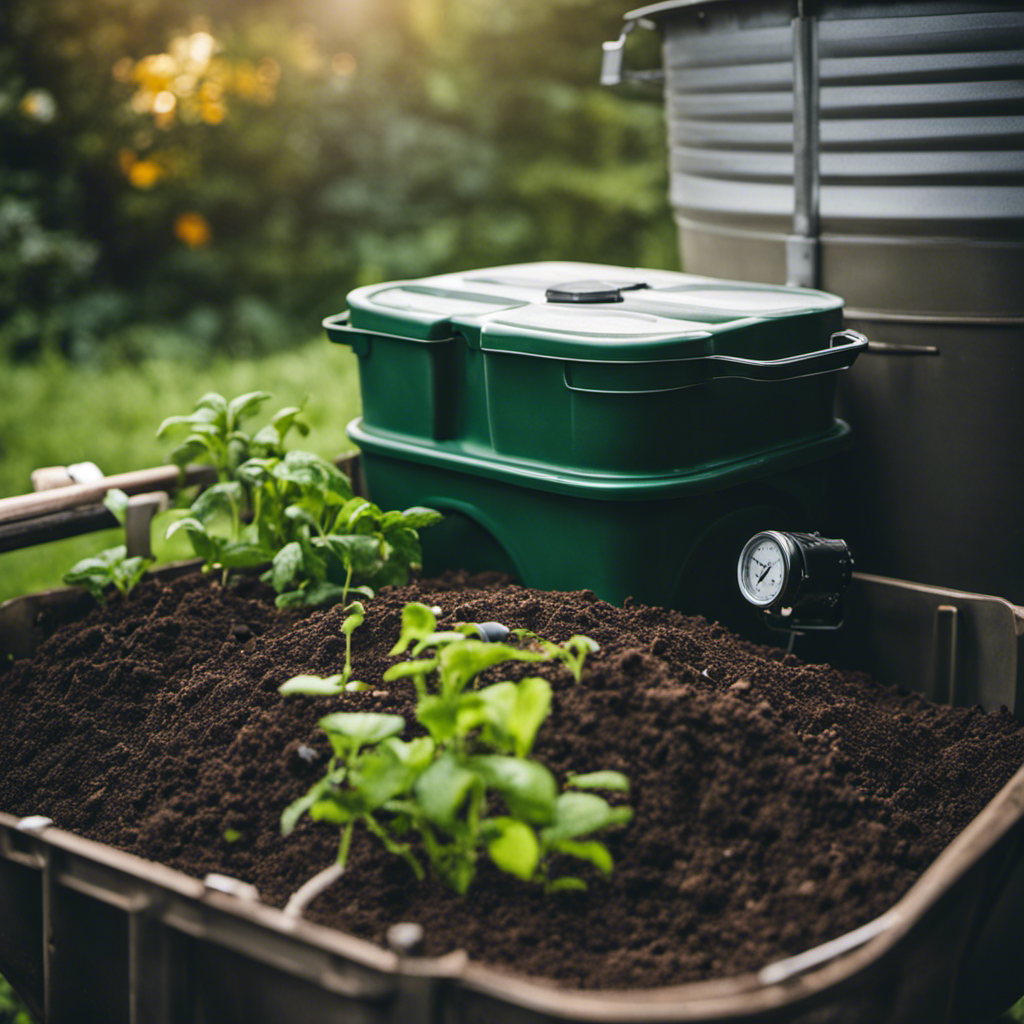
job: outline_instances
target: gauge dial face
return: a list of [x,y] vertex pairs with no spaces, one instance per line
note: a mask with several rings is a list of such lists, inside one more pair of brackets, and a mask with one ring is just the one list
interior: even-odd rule
[[781,594],[786,581],[787,571],[787,562],[779,543],[772,538],[765,536],[757,543],[747,547],[742,554],[739,569],[740,583],[745,596],[753,603],[762,607],[770,606]]

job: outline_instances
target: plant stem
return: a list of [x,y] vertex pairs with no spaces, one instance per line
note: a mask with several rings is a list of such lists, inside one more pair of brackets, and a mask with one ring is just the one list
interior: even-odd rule
[[[337,881],[345,871],[342,864],[335,862],[325,869],[316,874],[300,887],[289,899],[283,912],[286,916],[296,918],[301,917],[309,903]],[[350,832],[351,824],[347,831]]]
[[346,632],[345,637],[345,664],[342,676],[342,685],[347,683],[351,675],[351,648],[352,636],[351,632]]
[[[347,604],[347,597],[353,574],[353,569],[354,563],[350,560],[349,560],[345,582],[343,587],[342,604]],[[349,649],[347,646],[347,656]]]

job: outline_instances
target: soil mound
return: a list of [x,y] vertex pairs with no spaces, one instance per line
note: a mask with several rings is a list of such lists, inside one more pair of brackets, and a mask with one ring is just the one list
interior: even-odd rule
[[251,882],[275,906],[334,858],[338,831],[305,820],[289,838],[280,836],[279,813],[322,774],[329,748],[315,721],[333,710],[376,710],[414,716],[411,686],[381,682],[406,601],[441,606],[440,624],[494,620],[559,641],[583,632],[601,644],[578,685],[562,667],[515,665],[490,670],[488,681],[542,673],[555,689],[553,712],[539,733],[535,754],[561,779],[568,771],[621,770],[632,780],[633,823],[606,836],[618,865],[611,879],[592,877],[588,892],[550,895],[485,867],[465,899],[415,879],[407,867],[358,830],[345,877],[311,906],[310,918],[378,942],[396,920],[422,923],[430,955],[461,948],[490,965],[582,987],[648,987],[744,972],[824,942],[886,911],[1024,762],[1024,730],[1009,713],[939,707],[866,678],[744,643],[717,625],[653,607],[608,605],[589,592],[551,593],[460,575],[380,592],[353,638],[353,674],[376,688],[333,698],[281,698],[276,687],[296,673],[338,673],[345,660],[341,610],[278,614],[259,585],[248,581],[229,591],[198,575],[152,582],[52,633],[35,654],[0,675],[0,809],[19,815],[46,814],[63,828],[200,877],[216,870]]

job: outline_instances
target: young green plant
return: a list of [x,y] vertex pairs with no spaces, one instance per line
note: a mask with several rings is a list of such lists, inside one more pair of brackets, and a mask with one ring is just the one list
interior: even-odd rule
[[212,462],[218,470],[218,481],[197,496],[186,516],[171,525],[166,535],[182,530],[187,534],[206,571],[220,568],[224,584],[230,571],[272,564],[261,578],[275,587],[278,607],[347,602],[352,592],[370,598],[381,585],[407,583],[410,573],[421,568],[419,530],[440,521],[440,513],[422,507],[385,512],[372,503],[354,495],[349,478],[331,462],[307,451],[284,451],[285,438],[292,429],[308,432],[299,407],[287,407],[274,415],[270,423],[252,436],[240,428],[243,421],[255,414],[271,396],[265,392],[252,392],[229,401],[212,392],[200,399],[193,414],[167,418],[157,435],[184,430],[187,436],[169,456],[180,468],[196,457]]
[[[613,869],[612,854],[594,833],[627,823],[633,814],[628,806],[615,806],[591,790],[628,793],[628,780],[619,772],[605,771],[570,777],[561,793],[550,770],[530,756],[538,730],[550,712],[552,690],[546,679],[534,676],[476,687],[478,674],[501,663],[561,661],[580,669],[586,653],[597,649],[591,641],[533,651],[477,639],[474,624],[458,624],[454,630],[439,631],[432,609],[415,602],[404,607],[400,637],[391,653],[409,656],[385,672],[384,681],[410,678],[417,692],[416,722],[427,734],[409,741],[399,738],[407,725],[401,716],[359,712],[337,712],[319,719],[334,751],[325,776],[283,812],[282,830],[289,834],[304,814],[341,827],[338,861],[344,866],[355,826],[360,823],[392,853],[403,858],[419,879],[425,876],[424,858],[432,873],[461,895],[469,889],[484,853],[502,871],[551,891],[586,888],[586,882],[576,875],[554,875],[559,858],[575,858],[608,875]],[[324,693],[319,677],[297,677],[281,686],[281,693]]]
[[[153,560],[138,556],[128,557],[126,546],[120,545],[101,551],[98,555],[79,560],[63,577],[63,582],[72,586],[84,586],[100,605],[105,605],[107,591],[111,586],[123,596],[127,596],[138,583]],[[121,525],[125,525],[129,497],[124,491],[115,488],[108,491],[102,502]]]
[[370,688],[368,684],[350,679],[352,671],[351,654],[352,633],[365,621],[365,608],[359,601],[353,602],[344,609],[347,615],[343,622],[341,629],[345,639],[345,664],[342,672],[325,678],[311,675],[301,675],[294,677],[279,687],[279,692],[284,695],[301,694],[320,696],[330,696],[345,692],[359,692]]

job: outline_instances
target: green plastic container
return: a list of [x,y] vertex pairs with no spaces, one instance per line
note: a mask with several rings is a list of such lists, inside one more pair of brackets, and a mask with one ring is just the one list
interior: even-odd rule
[[626,596],[734,620],[735,560],[744,541],[760,528],[820,529],[828,457],[847,444],[849,429],[832,415],[836,378],[868,343],[862,337],[841,331],[842,300],[810,290],[753,285],[664,272],[569,263],[537,263],[371,286],[350,293],[350,312],[324,321],[331,340],[350,345],[359,357],[364,416],[349,426],[349,435],[363,450],[367,483],[374,500],[387,507],[427,504],[447,512],[446,523],[423,534],[427,567],[504,568],[531,586],[554,589],[590,588],[602,598],[620,603]]

